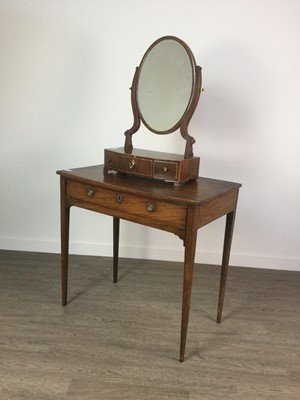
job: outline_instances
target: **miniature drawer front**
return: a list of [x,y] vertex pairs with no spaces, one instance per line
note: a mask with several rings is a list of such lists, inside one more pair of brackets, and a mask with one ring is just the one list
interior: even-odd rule
[[[121,211],[125,214],[137,217],[141,217],[143,221],[150,222],[149,225],[164,227],[165,226],[181,227],[185,225],[186,211],[186,207],[184,206],[158,201],[144,197],[138,197],[129,194],[106,189],[97,188],[76,182],[68,181],[66,188],[66,196],[88,203],[89,203],[113,210]],[[136,222],[138,222],[135,217]]]
[[152,175],[152,168],[153,160],[149,159],[127,155],[120,154],[118,155],[117,156],[117,168],[119,172],[124,172],[133,174],[146,176],[151,177]]
[[176,162],[160,161],[154,161],[154,175],[153,173],[154,178],[156,178],[168,180],[177,180],[178,172],[178,165]]
[[109,169],[116,170],[122,173],[128,173],[136,175],[141,175],[143,176],[152,177],[152,172],[153,160],[141,157],[136,157],[132,155],[128,154],[120,154],[106,150],[105,151],[105,167]]

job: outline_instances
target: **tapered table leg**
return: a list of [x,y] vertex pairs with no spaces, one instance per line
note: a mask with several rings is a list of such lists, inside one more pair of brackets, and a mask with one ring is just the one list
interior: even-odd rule
[[182,311],[181,330],[180,355],[180,362],[184,362],[184,358],[186,343],[187,335],[189,318],[191,297],[192,289],[193,273],[195,253],[197,237],[197,230],[188,234],[185,246],[184,272],[183,287]]
[[219,323],[221,322],[223,306],[224,302],[225,290],[227,278],[229,261],[233,233],[235,217],[236,211],[235,210],[228,214],[227,213],[224,241],[222,261],[221,274],[219,292],[218,308],[217,315],[217,322]]
[[65,190],[65,181],[61,176],[61,237],[61,278],[62,300],[62,305],[66,307],[67,301],[68,277],[68,265],[69,243],[69,231],[70,211],[70,207],[66,205]]
[[194,207],[189,207],[187,213],[186,225],[186,229],[184,243],[185,248],[184,261],[184,271],[183,286],[182,309],[181,330],[180,353],[180,362],[184,361],[185,350],[186,344],[188,327],[190,307],[192,287],[195,254],[197,238],[196,217],[196,211]]
[[118,267],[119,249],[119,230],[120,222],[119,218],[115,217],[113,217],[113,282],[116,283],[118,278]]

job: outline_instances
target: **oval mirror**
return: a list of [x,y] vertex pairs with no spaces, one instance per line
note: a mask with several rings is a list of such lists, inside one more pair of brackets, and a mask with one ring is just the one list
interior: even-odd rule
[[136,99],[140,117],[147,128],[156,133],[163,134],[173,132],[180,126],[181,122],[189,108],[195,93],[195,75],[196,65],[194,57],[189,47],[181,40],[175,37],[167,36],[159,39],[152,44],[146,52],[139,66],[139,72],[136,89]]
[[173,132],[180,128],[181,135],[186,141],[184,157],[189,158],[193,157],[193,151],[192,147],[195,142],[194,138],[188,134],[188,124],[195,110],[200,96],[202,81],[201,67],[196,65],[192,52],[185,42],[180,39],[173,36],[165,36],[155,41],[147,50],[135,72],[131,89],[131,100],[134,119],[133,126],[125,131],[125,140],[124,149],[127,154],[133,151],[132,139],[132,135],[139,130],[141,120],[150,131],[159,134],[165,134]]

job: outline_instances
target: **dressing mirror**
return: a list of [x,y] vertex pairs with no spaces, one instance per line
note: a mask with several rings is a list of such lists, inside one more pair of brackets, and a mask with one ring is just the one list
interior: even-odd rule
[[[105,149],[105,171],[114,170],[114,171],[169,181],[179,184],[198,177],[200,158],[193,155],[193,145],[196,141],[188,132],[188,125],[198,103],[202,85],[201,68],[197,66],[192,52],[185,42],[175,36],[165,36],[155,41],[148,49],[142,59],[140,65],[136,68],[131,89],[131,101],[134,121],[132,127],[125,132],[125,141],[124,148],[110,149]],[[154,152],[149,150],[133,149],[132,135],[139,130],[141,123],[154,134],[169,134],[178,130],[186,141],[184,155]]]

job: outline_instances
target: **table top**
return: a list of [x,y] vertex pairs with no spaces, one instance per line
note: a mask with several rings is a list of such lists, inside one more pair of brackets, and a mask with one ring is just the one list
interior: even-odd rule
[[174,186],[173,183],[138,177],[118,174],[114,172],[105,173],[102,165],[95,165],[84,167],[57,171],[57,174],[67,179],[97,187],[121,191],[141,196],[148,196],[156,200],[169,201],[180,204],[187,204],[200,205],[224,195],[231,191],[235,191],[242,187],[240,183],[231,182],[219,180],[200,177],[196,180],[187,182],[181,186]]

